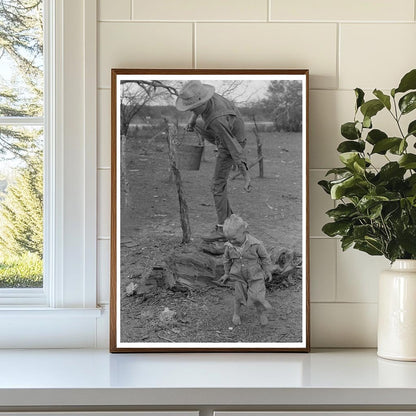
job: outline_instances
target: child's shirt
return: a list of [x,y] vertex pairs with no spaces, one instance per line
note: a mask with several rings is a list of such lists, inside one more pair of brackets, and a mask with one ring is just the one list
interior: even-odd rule
[[225,250],[223,260],[225,273],[244,281],[252,281],[262,279],[265,277],[265,272],[270,270],[271,264],[271,259],[262,242],[254,237],[247,233],[246,235],[246,239],[241,246],[234,245],[229,242],[225,242]]

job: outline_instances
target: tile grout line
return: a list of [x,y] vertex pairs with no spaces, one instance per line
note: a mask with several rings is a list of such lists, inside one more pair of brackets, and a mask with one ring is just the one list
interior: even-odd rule
[[336,64],[336,68],[337,80],[336,89],[339,90],[340,84],[340,75],[341,61],[340,63],[341,55],[341,44],[340,46],[341,39],[341,35],[340,31],[341,31],[340,23],[337,23],[337,28],[336,39],[337,45]]
[[335,273],[334,280],[335,278],[334,287],[334,296],[333,296],[335,304],[336,303],[338,303],[338,260],[337,251],[338,253],[337,247],[339,243],[340,245],[340,241],[336,241],[336,244],[334,244],[334,250],[335,268]]
[[130,0],[130,20],[133,21],[133,1],[135,0]]
[[271,0],[267,0],[267,22],[271,22]]
[[342,301],[338,302],[324,301],[311,301],[311,304],[330,305],[338,306],[341,305],[376,305],[379,303],[376,301]]
[[192,36],[192,68],[196,69],[197,67],[197,56],[196,51],[197,33],[197,24],[198,23],[194,22],[193,23],[192,29],[193,27]]
[[[255,19],[251,20],[243,19],[228,19],[204,20],[198,19],[194,20],[190,19],[186,19],[182,20],[178,19],[106,19],[97,19],[98,23],[142,23],[165,23],[169,24],[192,23],[209,23],[213,24],[218,23],[222,24],[237,23],[245,23],[249,24],[264,23],[295,24],[305,24],[309,25],[322,24],[332,25],[339,24],[371,25],[382,25],[387,24],[396,25],[414,25],[414,20],[396,20],[398,21],[380,20],[376,21],[370,20],[369,21],[363,20],[347,20],[343,21],[337,20],[272,20],[268,21],[268,17],[265,19]],[[132,9],[131,13],[134,13],[134,7]]]

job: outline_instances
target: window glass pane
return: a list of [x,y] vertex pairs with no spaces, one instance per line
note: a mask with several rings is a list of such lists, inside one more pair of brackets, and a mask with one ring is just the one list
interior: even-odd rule
[[43,47],[43,12],[42,8],[43,2],[39,0],[0,0],[0,116],[24,117],[29,116],[41,116],[43,112],[43,74],[44,70]]
[[[37,288],[43,286],[43,150],[44,146],[43,125],[44,66],[43,47],[43,0],[0,0],[0,119],[0,175],[0,289],[9,288]],[[29,119],[36,116],[36,120]]]
[[0,164],[0,288],[33,288],[42,287],[43,283],[43,172],[43,129],[38,127],[24,127],[2,126],[3,130],[7,130],[9,137],[16,138],[13,146],[22,146],[17,150],[22,156],[16,157],[13,151],[8,150],[4,151],[5,146],[2,146],[3,152],[0,156],[2,160]]

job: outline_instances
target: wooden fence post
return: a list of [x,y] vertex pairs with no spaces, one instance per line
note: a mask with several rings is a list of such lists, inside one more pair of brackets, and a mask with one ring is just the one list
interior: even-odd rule
[[120,153],[121,167],[121,184],[123,185],[121,188],[121,198],[124,202],[124,206],[128,207],[129,203],[130,189],[129,178],[128,174],[126,157],[127,155],[126,149],[127,141],[127,135],[121,135],[121,144],[120,148],[121,154]]
[[168,143],[169,155],[171,170],[174,176],[178,194],[181,226],[183,234],[182,242],[186,244],[191,241],[191,233],[188,210],[188,206],[184,196],[183,187],[181,176],[180,172],[177,166],[176,159],[176,150],[175,145],[177,141],[177,128],[172,122],[167,122]]
[[264,166],[262,150],[262,144],[255,116],[253,116],[253,118],[254,126],[253,131],[256,137],[257,145],[257,154],[259,162],[259,177],[263,178],[264,176]]

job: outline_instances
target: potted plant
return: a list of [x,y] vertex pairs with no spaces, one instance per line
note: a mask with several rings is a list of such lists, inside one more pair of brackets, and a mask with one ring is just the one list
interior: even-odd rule
[[[382,273],[379,282],[378,355],[385,358],[416,361],[416,154],[415,150],[416,120],[411,120],[410,113],[416,109],[416,68],[403,76],[397,88],[393,88],[388,95],[376,88],[373,92],[373,97],[367,101],[363,90],[356,87],[355,115],[353,120],[341,125],[341,134],[345,140],[340,143],[337,149],[342,166],[328,170],[327,175],[335,175],[334,180],[322,180],[318,183],[337,203],[337,207],[326,212],[332,221],[324,225],[322,229],[325,234],[331,237],[340,237],[342,249],[354,248],[370,254],[383,256],[391,261],[391,269]],[[381,111],[388,112],[395,122],[395,132],[385,132],[373,126],[373,117]],[[374,161],[380,158],[385,161],[381,164]]]

